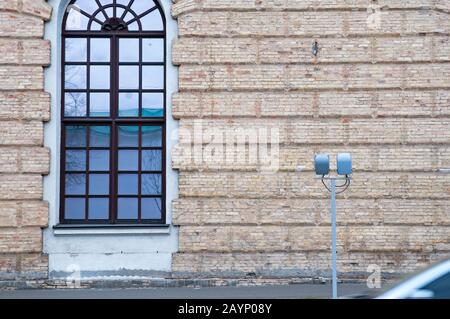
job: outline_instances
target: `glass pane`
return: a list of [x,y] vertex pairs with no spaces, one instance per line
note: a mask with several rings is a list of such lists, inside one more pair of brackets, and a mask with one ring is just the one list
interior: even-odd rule
[[66,22],[66,30],[86,30],[89,19],[84,15],[79,12],[76,7],[72,7],[69,12]]
[[143,39],[142,45],[143,55],[143,62],[163,62],[164,60],[164,40],[162,39]]
[[162,145],[162,127],[160,126],[143,126],[142,129],[142,146],[145,147],[161,147]]
[[64,213],[65,219],[84,219],[85,217],[85,199],[83,198],[66,198],[65,201],[64,209]]
[[131,8],[137,15],[139,15],[152,8],[155,6],[152,2],[145,0],[135,0],[132,5]]
[[107,174],[90,174],[89,177],[89,194],[92,195],[108,195],[109,193],[109,175]]
[[86,115],[86,93],[79,93],[71,92],[69,93],[65,93],[64,100],[64,116],[69,117],[85,117]]
[[87,13],[91,15],[92,14],[98,9],[98,5],[97,5],[96,1],[88,0],[77,0],[74,5],[75,6]]
[[139,67],[137,66],[120,66],[119,69],[119,88],[122,89],[138,89],[139,87]]
[[65,130],[66,139],[66,147],[85,147],[86,145],[86,127],[84,126],[67,126]]
[[137,126],[119,126],[119,147],[138,147],[139,145],[139,127]]
[[110,127],[108,126],[91,126],[90,129],[90,146],[93,147],[109,147],[110,145]]
[[138,217],[138,199],[136,198],[119,198],[118,201],[118,219],[137,219]]
[[143,150],[142,153],[142,170],[145,171],[161,171],[162,167],[162,154],[160,150]]
[[125,6],[129,6],[127,5],[129,4],[131,0],[117,0],[117,3],[120,4],[121,4]]
[[66,38],[65,41],[65,60],[69,62],[86,62],[87,60],[87,39],[83,38]]
[[92,38],[91,41],[90,50],[91,48],[91,53],[90,60],[93,62],[109,62],[110,60],[110,40],[107,38]]
[[162,66],[143,66],[142,69],[142,85],[143,89],[163,89],[164,87],[164,67]]
[[119,96],[119,116],[128,117],[135,117],[139,116],[139,107],[138,109],[139,100],[138,102],[139,97],[138,93],[120,93]]
[[93,117],[109,117],[110,113],[110,97],[109,93],[91,93],[90,96],[90,116]]
[[68,195],[84,195],[86,191],[86,175],[84,174],[66,174],[65,177],[65,194]]
[[110,87],[110,70],[109,72],[110,67],[108,66],[91,66],[90,73],[90,88],[93,89],[109,89]]
[[86,151],[82,150],[67,150],[65,156],[65,169],[68,171],[85,171],[86,169]]
[[161,199],[159,198],[142,198],[141,201],[141,218],[144,219],[161,219]]
[[129,25],[128,26],[128,30],[131,31],[139,31],[139,26],[137,22],[134,22]]
[[141,18],[140,21],[142,25],[142,29],[146,31],[150,30],[161,31],[163,30],[163,23],[161,15],[159,11],[160,10],[155,10]]
[[86,89],[86,66],[82,65],[66,65],[65,68],[65,78],[64,82],[66,90],[67,89]]
[[125,11],[123,8],[117,7],[116,10],[116,17],[120,18]]
[[118,194],[121,195],[137,195],[138,193],[138,175],[136,174],[119,174],[118,179]]
[[142,116],[145,117],[163,117],[164,115],[163,104],[164,106],[164,94],[162,93],[143,93],[142,96]]
[[161,193],[161,175],[159,174],[142,174],[141,191],[142,195],[160,195]]
[[119,165],[119,170],[124,171],[137,171],[138,169],[138,163],[139,159],[138,158],[139,154],[137,150],[136,151],[132,150],[120,150],[119,153],[119,162],[118,167]]
[[109,171],[109,151],[105,150],[91,150],[89,154],[89,170],[92,171]]
[[[91,25],[91,26],[90,30],[95,31],[100,31],[101,29],[101,25],[98,23],[94,21],[93,21]],[[102,14],[98,14],[97,17],[100,17],[100,20],[103,20],[103,16]]]
[[127,39],[121,38],[123,39],[119,39],[119,61],[122,62],[139,62],[139,39]]
[[88,218],[91,219],[109,219],[109,199],[107,198],[90,198],[89,201],[89,211]]
[[113,10],[113,9],[114,8],[110,7],[105,9],[107,16],[111,18],[112,17],[114,17]]

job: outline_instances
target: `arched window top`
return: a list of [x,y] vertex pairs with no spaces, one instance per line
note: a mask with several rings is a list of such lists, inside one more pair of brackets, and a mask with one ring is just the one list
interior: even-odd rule
[[65,18],[65,32],[76,31],[128,32],[164,32],[164,15],[160,6],[157,1],[149,0],[73,0],[67,8]]

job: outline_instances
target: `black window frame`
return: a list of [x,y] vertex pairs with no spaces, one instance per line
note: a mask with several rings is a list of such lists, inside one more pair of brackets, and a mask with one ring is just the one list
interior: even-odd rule
[[[117,225],[160,225],[166,223],[166,135],[167,57],[166,19],[161,5],[156,1],[149,1],[149,8],[128,23],[137,22],[139,26],[139,31],[132,31],[116,29],[106,30],[104,25],[118,22],[105,20],[101,31],[78,31],[66,30],[66,24],[69,10],[66,10],[62,23],[61,42],[61,82],[60,157],[60,210],[59,214],[60,224],[77,225],[103,225],[108,224]],[[86,172],[80,171],[86,175],[86,193],[82,196],[65,194],[66,159],[65,155],[67,150],[66,141],[65,131],[67,126],[110,126],[109,167],[109,219],[96,220],[88,218],[88,208],[89,198],[96,198],[87,192],[89,174],[93,174],[89,169],[87,160]],[[142,126],[161,126],[162,130],[161,147],[149,147],[161,150],[161,181],[161,195],[141,195],[141,182],[142,174],[149,173],[141,170],[141,160],[143,147],[141,142],[137,148],[139,156],[138,185],[139,191],[137,196],[129,196],[138,199],[138,219],[118,219],[118,197],[124,198],[128,196],[118,195],[118,154],[119,148],[118,127],[128,125],[140,127],[139,141],[142,141]],[[88,39],[86,51],[87,57],[85,62],[78,63],[87,66],[86,77],[86,89],[78,90],[86,93],[86,112],[85,117],[65,117],[65,69],[66,65],[76,65],[77,62],[65,62],[65,44],[66,38],[110,38],[110,62],[90,62],[90,43]],[[126,61],[119,63],[119,39],[132,38],[139,39],[139,61],[130,65],[139,65],[139,90],[129,90],[139,93],[139,117],[119,117],[119,65],[127,65]],[[110,117],[89,117],[89,92],[96,91],[89,88],[89,65],[110,65],[110,90],[102,90],[110,92]],[[142,117],[142,93],[163,93],[163,117]],[[142,88],[142,68],[146,65],[163,65],[163,88],[147,90]],[[163,62],[143,62],[142,40],[152,38],[163,39]],[[65,198],[85,198],[85,219],[65,219]],[[142,219],[141,198],[152,198],[154,197],[161,198],[161,219]],[[143,31],[139,18],[157,9],[162,17],[163,31]],[[92,16],[81,10],[79,12],[90,19],[89,28],[97,12],[104,12],[105,8],[112,7],[116,14],[116,1],[112,0],[112,4],[101,6],[99,1],[91,0],[96,2],[99,8]],[[86,128],[87,142],[85,149],[87,159],[89,152],[89,133]],[[134,0],[130,0],[129,5],[123,8],[129,10]],[[76,0],[72,0],[68,6],[76,4]],[[76,93],[77,89],[68,89]],[[128,91],[120,89],[120,93]]]

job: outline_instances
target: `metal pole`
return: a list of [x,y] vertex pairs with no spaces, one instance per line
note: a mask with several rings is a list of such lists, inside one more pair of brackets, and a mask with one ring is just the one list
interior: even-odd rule
[[331,195],[331,212],[332,234],[332,295],[333,299],[337,299],[337,260],[336,237],[336,179],[332,177],[330,181]]

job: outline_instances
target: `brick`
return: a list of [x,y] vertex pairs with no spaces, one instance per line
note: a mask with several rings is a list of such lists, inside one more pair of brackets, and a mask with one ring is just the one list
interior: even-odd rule
[[[256,138],[260,138],[260,143],[270,146],[279,144],[294,145],[317,144],[363,145],[378,144],[429,144],[450,143],[450,133],[447,129],[449,124],[447,118],[437,119],[426,118],[422,119],[396,118],[376,119],[352,119],[348,118],[338,119],[330,119],[326,121],[319,121],[312,119],[279,119],[275,121],[268,119],[255,119],[251,120],[240,118],[238,119],[192,120],[180,120],[179,142],[183,144],[195,143],[197,147],[207,143],[210,144],[215,138],[224,143],[243,143],[245,137],[252,144],[256,143]],[[228,152],[225,146],[223,154]],[[221,159],[219,152],[216,157]]]
[[179,29],[180,36],[277,36],[282,37],[295,36],[316,37],[338,35],[354,36],[384,34],[389,35],[399,34],[406,35],[425,33],[446,33],[450,28],[450,23],[447,18],[447,13],[431,10],[382,11],[379,16],[379,23],[371,23],[372,12],[366,11],[343,12],[339,11],[295,12],[267,12],[263,11],[251,12],[219,11],[213,11],[206,14],[202,12],[192,12],[184,14],[178,17]]
[[42,201],[25,201],[21,202],[15,201],[5,201],[0,203],[0,223],[1,227],[35,226],[46,227],[48,224],[48,204]]
[[[289,198],[302,198],[306,199],[317,198],[329,198],[329,195],[313,172],[296,173],[290,172],[238,172],[180,172],[179,181],[179,191],[180,197],[207,197],[230,198],[274,199]],[[404,199],[408,198],[423,199],[444,199],[449,198],[450,176],[445,174],[431,173],[403,173],[393,172],[389,174],[383,173],[367,173],[355,172],[352,176],[352,184],[342,196],[344,198],[376,199],[385,198],[393,198]]]
[[0,148],[0,172],[5,173],[21,172],[22,173],[36,173],[47,174],[49,171],[50,158],[50,154],[49,149],[43,148],[30,147],[30,148],[24,147],[26,148]]
[[21,175],[17,174],[0,174],[0,200],[7,199],[15,200],[26,199],[34,199],[41,200],[43,191],[42,176],[38,175],[24,174]]
[[38,17],[12,12],[0,11],[0,37],[15,37],[19,38],[26,37],[31,37],[42,38],[44,33],[44,27],[42,19]]
[[48,121],[50,118],[50,94],[43,92],[32,91],[22,92],[0,92],[0,119],[5,120],[16,119]]
[[6,38],[4,39],[0,39],[0,64],[8,64],[37,65],[46,66],[50,64],[50,42],[46,40],[36,39],[31,39],[23,40]]
[[[198,277],[232,277],[241,278],[251,273],[257,276],[263,276],[275,278],[284,277],[304,277],[309,278],[330,276],[331,262],[330,254],[326,252],[296,252],[234,253],[211,253],[177,253],[173,255],[173,269],[175,276],[187,278]],[[403,274],[421,269],[432,263],[449,257],[449,253],[439,252],[427,253],[397,251],[399,252],[339,252],[337,262],[339,275],[351,275],[365,279],[373,272],[367,268],[371,265],[376,265],[380,267],[383,275],[382,279],[386,279],[388,274]]]
[[250,66],[244,65],[232,66],[212,65],[208,66],[182,65],[179,70],[179,82],[180,90],[197,90],[201,91],[212,90],[286,90],[351,89],[422,88],[426,89],[432,87],[439,88],[448,86],[447,80],[450,76],[450,64],[358,64],[354,65],[258,65]]
[[[333,147],[329,146],[284,146],[277,148],[268,148],[268,153],[256,153],[260,147],[229,147],[223,148],[224,155],[220,157],[211,156],[212,145],[196,146],[178,144],[172,151],[172,167],[186,171],[215,171],[219,170],[232,171],[260,171],[272,166],[279,171],[296,171],[298,166],[302,166],[302,171],[314,171],[313,157],[316,153],[335,154],[342,152],[351,152],[353,159],[353,167],[355,171],[388,172],[398,171],[411,172],[435,172],[444,167],[450,167],[450,147],[446,146],[370,146]],[[331,166],[335,168],[335,158],[331,157]]]
[[38,227],[24,227],[22,228],[3,228],[0,233],[0,252],[4,253],[23,252],[27,253],[38,252],[42,252],[42,230]]
[[244,93],[236,92],[190,92],[176,93],[173,97],[173,117],[178,118],[235,117],[291,117],[295,116],[308,117],[330,117],[345,116],[349,117],[362,116],[378,117],[407,116],[426,116],[433,117],[450,115],[450,110],[447,106],[450,102],[450,92],[446,90],[416,90],[412,91],[390,90],[379,90],[375,91],[337,91],[292,93],[286,92],[282,93],[272,92],[262,93],[248,92]]
[[33,145],[42,145],[43,141],[43,123],[39,121],[0,121],[0,145],[16,145],[20,146]]
[[0,10],[13,11],[21,12],[35,16],[41,18],[45,20],[49,20],[52,12],[52,8],[46,1],[42,0],[3,0],[0,3]]
[[[322,226],[330,224],[329,205],[328,200],[310,199],[227,199],[205,198],[183,198],[173,201],[173,224],[178,225],[209,225],[213,226],[230,225],[299,225]],[[450,226],[450,215],[449,204],[447,200],[387,199],[338,199],[337,217],[338,225],[421,225]]]
[[0,90],[42,90],[44,84],[43,71],[43,67],[23,66],[0,66]]

